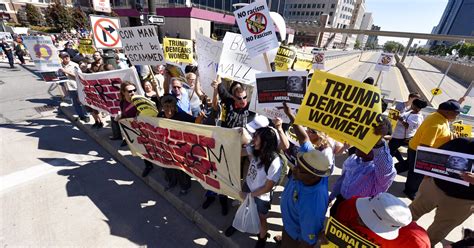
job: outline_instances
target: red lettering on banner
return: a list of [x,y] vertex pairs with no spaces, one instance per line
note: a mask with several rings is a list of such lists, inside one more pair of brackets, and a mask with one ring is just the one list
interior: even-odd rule
[[200,135],[200,136],[190,133],[182,132],[177,130],[155,127],[147,123],[134,120],[130,122],[132,127],[138,135],[136,142],[144,146],[146,153],[141,155],[149,159],[171,167],[180,167],[215,189],[220,189],[220,185],[219,181],[215,179],[214,173],[217,172],[216,162],[223,163],[227,163],[225,152],[222,145],[216,153],[209,149],[215,149],[215,138]]

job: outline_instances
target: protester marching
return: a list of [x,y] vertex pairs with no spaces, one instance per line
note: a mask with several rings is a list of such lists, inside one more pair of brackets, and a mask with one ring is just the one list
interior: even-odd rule
[[[191,180],[197,180],[206,191],[201,208],[207,209],[218,196],[222,215],[228,215],[231,199],[242,202],[231,224],[223,233],[228,237],[239,231],[257,235],[255,247],[265,247],[270,236],[269,212],[274,207],[276,186],[284,186],[280,204],[283,227],[274,238],[280,247],[350,247],[403,247],[431,247],[442,241],[450,231],[472,215],[474,203],[474,150],[472,137],[461,137],[452,124],[461,111],[460,98],[440,103],[435,112],[427,115],[422,111],[429,104],[416,92],[410,93],[406,102],[394,103],[387,109],[387,101],[372,77],[362,82],[323,71],[324,67],[305,64],[300,50],[278,39],[266,4],[258,1],[234,12],[242,34],[228,32],[220,42],[196,33],[196,40],[168,37],[160,45],[158,31],[153,25],[118,29],[120,42],[104,44],[95,37],[67,34],[52,36],[31,35],[17,36],[14,44],[2,39],[0,45],[11,67],[15,66],[15,54],[22,65],[30,58],[45,81],[58,84],[63,91],[63,101],[71,101],[78,120],[96,129],[111,127],[110,140],[118,140],[145,163],[142,178],[157,170],[167,181],[166,190],[179,189],[179,195],[193,194]],[[404,194],[412,201],[409,205],[388,192],[397,175],[407,172]],[[415,222],[433,209],[437,209],[433,222],[426,231]],[[336,157],[343,160],[341,176],[335,178]],[[297,60],[305,66],[294,66]],[[277,71],[270,66],[273,61]]]

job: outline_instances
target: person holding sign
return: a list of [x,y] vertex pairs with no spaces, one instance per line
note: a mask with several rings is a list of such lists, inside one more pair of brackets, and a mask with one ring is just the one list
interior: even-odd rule
[[[299,152],[297,156],[297,161],[295,167],[291,168],[292,173],[288,176],[288,181],[282,194],[281,205],[282,216],[284,227],[281,243],[283,247],[311,247],[315,245],[321,232],[324,228],[325,214],[327,210],[328,202],[328,178],[332,173],[334,166],[334,158],[332,149],[328,146],[315,148],[304,130],[302,126],[293,124],[293,128],[300,144]],[[291,122],[294,123],[295,117],[285,103],[284,109]]]
[[354,196],[367,197],[373,196],[379,193],[386,192],[391,185],[396,175],[396,171],[393,165],[393,161],[384,138],[388,131],[387,125],[380,123],[374,130],[374,134],[382,136],[372,150],[367,154],[358,149],[344,161],[343,166],[342,174],[334,184],[333,189],[329,198],[330,202],[337,197],[337,199],[331,209],[332,216],[336,213],[338,206],[341,202]]
[[[472,215],[472,206],[474,206],[474,182],[471,181],[469,187],[456,183],[436,178],[430,178],[426,177],[422,182],[419,188],[418,195],[409,207],[415,221],[434,209],[436,209],[434,220],[427,230],[431,243],[433,246],[444,239],[454,228],[462,223]],[[440,149],[474,155],[474,138],[458,138],[450,141],[438,148]],[[465,172],[462,178],[466,181],[469,181],[468,175],[472,172]]]
[[390,154],[396,157],[398,162],[396,165],[397,173],[400,173],[404,171],[408,170],[408,165],[398,150],[399,146],[407,146],[409,141],[415,134],[418,128],[421,124],[424,118],[420,111],[427,106],[427,102],[420,99],[416,98],[410,104],[411,111],[402,114],[399,118],[393,133],[392,134],[392,138],[389,142]]
[[388,193],[381,193],[371,197],[355,197],[341,203],[335,216],[336,220],[348,227],[353,231],[379,246],[385,248],[397,248],[401,247],[408,248],[430,248],[430,241],[426,231],[412,220],[412,216],[408,207],[405,203],[396,197]]
[[408,101],[404,102],[400,102],[395,105],[395,109],[399,111],[400,115],[401,114],[410,110],[413,102],[416,99],[422,98],[418,92],[411,92],[408,97]]
[[418,146],[424,146],[437,148],[454,138],[454,134],[450,130],[449,122],[454,121],[459,114],[461,109],[460,104],[454,100],[449,100],[440,104],[437,111],[429,115],[420,126],[409,143],[408,156],[408,163],[409,169],[405,186],[404,192],[407,196],[409,198],[413,200],[420,184],[423,178],[423,175],[414,173],[414,169],[416,154],[416,150]]

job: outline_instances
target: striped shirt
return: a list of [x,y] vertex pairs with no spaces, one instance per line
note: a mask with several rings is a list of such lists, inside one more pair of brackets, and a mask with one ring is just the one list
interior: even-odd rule
[[347,158],[343,165],[342,175],[336,182],[331,193],[329,201],[332,201],[338,194],[342,195],[344,199],[349,199],[355,196],[364,197],[370,197],[382,192],[386,192],[392,183],[396,175],[396,171],[393,165],[392,157],[386,144],[386,142],[382,147],[373,149],[374,160],[365,162],[359,157],[354,154]]

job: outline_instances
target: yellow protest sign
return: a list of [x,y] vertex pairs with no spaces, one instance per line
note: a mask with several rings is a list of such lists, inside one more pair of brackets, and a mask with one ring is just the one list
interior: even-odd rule
[[301,52],[297,52],[296,63],[295,61],[294,68],[296,70],[308,70],[312,69],[312,64],[313,58],[312,54],[308,54]]
[[431,90],[432,95],[434,95],[434,96],[442,94],[442,90],[439,88],[435,88]]
[[79,45],[78,48],[79,52],[86,55],[90,55],[94,53],[96,50],[93,45],[93,43],[92,39],[85,38],[81,38],[79,41]]
[[146,97],[141,95],[134,95],[131,99],[133,104],[137,109],[139,113],[139,116],[144,116],[155,117],[157,116],[159,112],[154,102]]
[[344,247],[357,247],[376,248],[380,246],[374,244],[356,233],[336,220],[332,217],[330,217],[326,226],[325,233],[326,237],[330,244],[325,245],[321,245],[321,247],[331,248]]
[[454,132],[456,134],[460,136],[458,137],[472,137],[472,127],[471,125],[463,124],[453,124]]
[[335,139],[342,142],[348,142],[367,154],[381,137],[374,134],[373,127],[382,122],[380,89],[374,86],[325,72],[319,71],[315,71],[312,78],[300,108],[297,114],[295,123],[321,131],[325,132]]
[[396,109],[389,109],[388,117],[391,123],[392,127],[393,130],[391,131],[395,130],[396,125],[400,116],[400,111]]
[[291,67],[295,59],[296,55],[296,49],[281,45],[278,50],[274,62],[276,71],[288,71]]
[[164,48],[164,52],[166,61],[170,62],[179,63],[189,63],[189,64],[193,62],[193,45],[191,40],[183,39],[168,38],[164,38],[163,42]]

